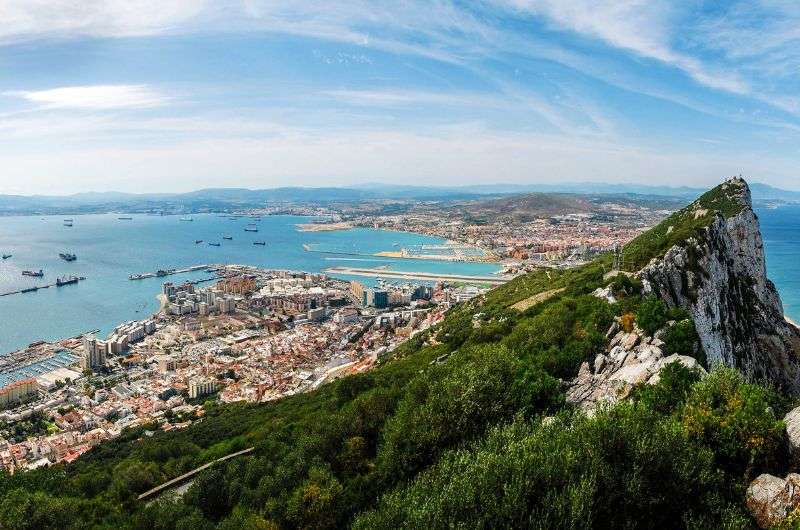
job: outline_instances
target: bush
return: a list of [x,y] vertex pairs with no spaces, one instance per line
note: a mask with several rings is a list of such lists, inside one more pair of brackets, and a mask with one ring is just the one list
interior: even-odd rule
[[599,413],[592,419],[581,416],[558,419],[549,425],[519,422],[509,426],[496,428],[478,445],[449,452],[435,465],[408,484],[382,497],[377,508],[358,517],[353,526],[357,529],[388,528],[539,528],[543,529],[606,528],[719,528],[727,525],[744,526],[748,520],[739,501],[719,494],[726,491],[724,476],[714,468],[714,455],[709,449],[692,443],[684,434],[679,423],[640,406],[624,404]]
[[715,369],[705,380],[694,385],[681,414],[682,425],[689,438],[713,450],[719,466],[737,479],[747,481],[754,478],[754,474],[780,468],[786,460],[783,422],[777,419],[770,402],[770,393],[762,387],[746,383],[740,373],[732,369]]
[[637,325],[648,335],[652,336],[665,325],[668,319],[668,313],[667,308],[663,301],[654,296],[649,296],[643,300],[638,309],[636,320]]
[[699,345],[699,338],[692,320],[688,319],[683,319],[667,329],[661,339],[665,343],[664,350],[668,355],[677,354],[694,357],[699,361],[701,365],[708,369],[705,353]]

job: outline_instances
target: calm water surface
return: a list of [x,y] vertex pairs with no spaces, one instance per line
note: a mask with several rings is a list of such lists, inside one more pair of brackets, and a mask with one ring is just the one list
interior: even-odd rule
[[[484,275],[497,271],[497,265],[382,258],[370,256],[375,252],[395,249],[399,246],[442,243],[441,239],[413,234],[364,229],[335,232],[300,233],[293,226],[309,219],[285,215],[265,217],[258,223],[259,233],[243,232],[249,220],[207,215],[195,215],[192,222],[184,222],[173,216],[136,216],[130,221],[119,221],[116,214],[75,216],[73,228],[63,226],[63,217],[0,217],[0,253],[10,253],[14,256],[0,262],[0,293],[43,283],[52,283],[59,275],[87,276],[81,284],[0,298],[0,352],[12,351],[40,339],[51,340],[98,328],[104,334],[121,322],[144,317],[157,309],[156,296],[163,278],[129,281],[129,274],[208,263],[239,263],[272,268],[317,271],[335,265],[371,267],[387,265],[396,270],[406,270]],[[758,210],[766,250],[768,274],[780,291],[786,314],[800,322],[800,276],[796,270],[800,259],[800,205]],[[46,275],[43,280],[21,277],[21,270],[42,268]],[[209,273],[198,272],[170,277],[175,281],[208,277]],[[64,251],[77,253],[78,260],[69,264],[57,256]],[[306,252],[302,244],[309,244],[322,252]],[[252,245],[258,239],[268,242],[266,247]],[[208,241],[221,243],[221,248],[207,245]],[[223,235],[233,236],[233,241],[222,240]],[[205,241],[199,245],[194,244],[199,238]]]
[[[12,351],[39,339],[52,340],[99,328],[104,335],[121,322],[144,317],[157,309],[156,296],[164,279],[128,280],[130,274],[209,263],[236,263],[273,268],[300,270],[316,272],[331,266],[351,266],[372,267],[387,265],[396,270],[404,270],[485,275],[499,270],[494,264],[408,260],[371,257],[374,252],[394,250],[399,246],[442,243],[441,239],[413,234],[366,229],[332,232],[296,232],[295,223],[307,222],[309,218],[290,216],[267,216],[257,223],[259,233],[244,232],[250,220],[242,218],[233,220],[215,215],[194,215],[192,222],[180,221],[179,217],[134,215],[131,221],[119,220],[117,214],[74,216],[73,228],[63,226],[63,217],[0,217],[0,252],[14,255],[0,262],[0,293],[44,283],[52,283],[61,275],[86,276],[87,280],[78,284],[0,298],[0,352]],[[174,281],[210,277],[203,271],[169,277]],[[21,270],[45,270],[44,279],[22,277]],[[78,260],[67,263],[57,255],[65,251],[76,253]],[[306,252],[303,243],[327,252]],[[252,241],[265,241],[267,246],[254,246]],[[223,234],[233,236],[233,241],[222,240]],[[208,246],[208,241],[221,243],[220,247]]]

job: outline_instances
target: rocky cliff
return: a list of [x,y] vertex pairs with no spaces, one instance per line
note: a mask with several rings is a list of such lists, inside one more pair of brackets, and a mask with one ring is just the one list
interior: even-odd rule
[[[682,222],[707,219],[707,223],[701,223],[690,238],[669,248],[663,257],[654,259],[639,272],[645,291],[655,293],[669,304],[683,307],[691,313],[710,367],[719,363],[740,369],[751,380],[769,379],[796,393],[800,393],[800,331],[785,320],[780,299],[773,283],[767,279],[763,248],[758,219],[752,209],[750,191],[744,179],[734,177],[671,218],[675,226],[666,226],[663,234],[670,234]],[[710,206],[720,204],[725,207],[717,209]]]

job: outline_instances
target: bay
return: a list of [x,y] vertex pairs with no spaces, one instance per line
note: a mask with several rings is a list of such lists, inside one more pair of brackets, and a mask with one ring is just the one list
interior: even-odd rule
[[[203,264],[233,263],[272,268],[317,272],[331,266],[390,267],[397,270],[487,275],[500,269],[496,264],[394,259],[371,256],[377,252],[424,244],[442,244],[442,239],[415,234],[362,228],[332,232],[298,232],[294,225],[310,221],[306,216],[266,216],[254,224],[260,229],[257,233],[243,231],[254,220],[245,218],[232,219],[214,214],[192,215],[193,221],[181,221],[179,217],[134,215],[132,220],[119,220],[116,214],[73,216],[73,227],[64,226],[64,217],[0,217],[0,253],[12,254],[11,258],[0,261],[0,293],[53,282],[62,275],[86,276],[86,280],[78,284],[0,297],[0,352],[14,351],[36,340],[53,340],[97,329],[104,335],[121,322],[145,317],[158,309],[156,298],[164,277],[132,281],[128,279],[131,274]],[[170,281],[207,278],[210,273],[199,271],[169,277]],[[23,278],[21,271],[44,269],[45,278]],[[59,258],[59,252],[76,253],[77,260],[69,263]],[[267,246],[254,246],[253,241],[265,241]],[[305,251],[305,244],[320,252]],[[357,278],[367,284],[372,278]],[[219,247],[209,246],[208,242],[220,243]],[[222,239],[227,234],[234,240]]]

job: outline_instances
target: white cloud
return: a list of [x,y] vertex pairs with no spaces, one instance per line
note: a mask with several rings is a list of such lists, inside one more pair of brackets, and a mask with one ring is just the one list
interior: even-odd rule
[[748,84],[736,75],[713,70],[694,57],[675,51],[670,44],[673,37],[675,15],[672,10],[675,4],[661,0],[500,0],[500,4],[508,5],[520,11],[544,17],[557,29],[567,30],[599,39],[615,47],[633,52],[643,57],[654,59],[683,70],[696,81],[709,87],[744,95],[750,92]]
[[78,35],[106,37],[148,35],[167,31],[187,22],[200,13],[205,5],[205,0],[7,0],[0,0],[0,12],[2,19],[0,26],[0,41],[22,40],[46,36],[67,36]]
[[143,108],[158,106],[164,103],[168,99],[155,90],[145,85],[91,85],[87,86],[78,86],[62,87],[36,91],[8,91],[3,95],[20,97],[32,103],[49,108],[94,109]]

